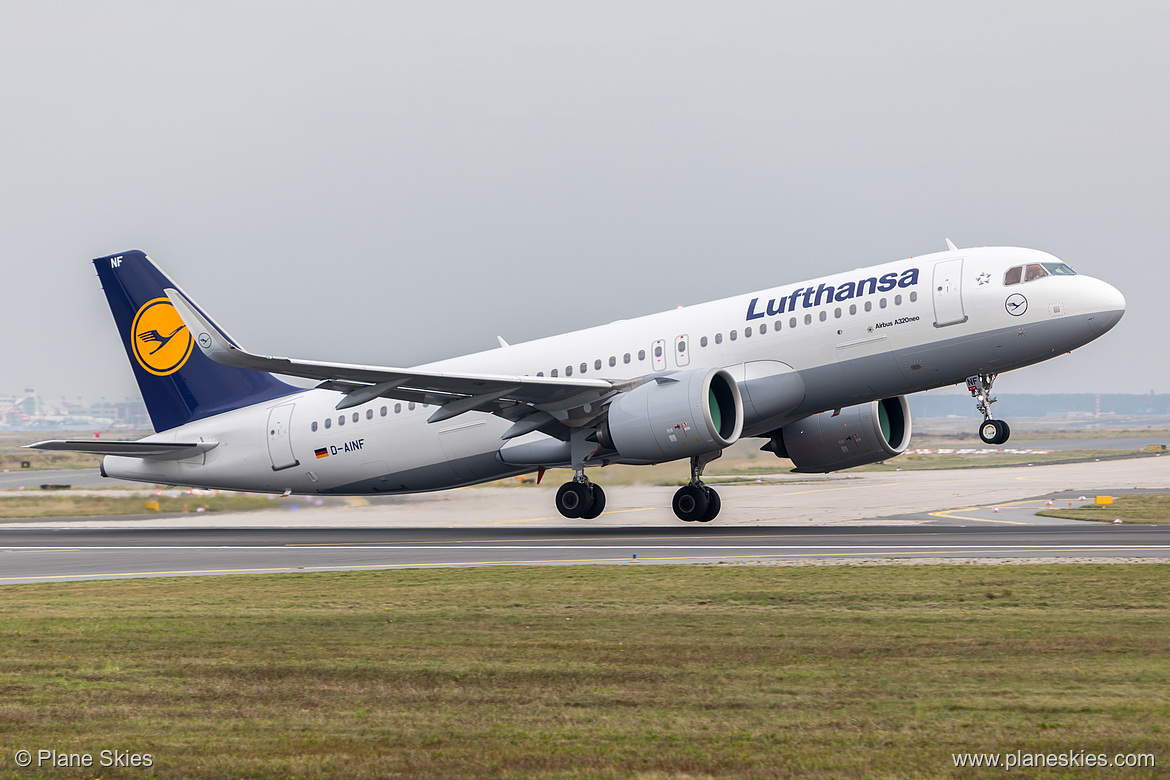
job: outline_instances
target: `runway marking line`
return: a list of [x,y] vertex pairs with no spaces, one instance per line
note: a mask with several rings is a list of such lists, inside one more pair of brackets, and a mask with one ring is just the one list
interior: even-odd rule
[[11,554],[24,553],[51,552],[76,552],[80,551],[80,548],[58,548],[36,549],[18,549],[14,548],[2,550],[5,553]]
[[[668,561],[695,560],[744,560],[873,556],[872,552],[858,553],[822,554],[731,556],[681,556],[644,558],[635,560],[627,557],[617,558],[563,559],[535,561],[499,561],[451,562],[375,565],[321,566],[162,571],[51,575],[39,577],[0,577],[0,583],[37,580],[115,577],[245,573],[293,573],[301,571],[382,570],[388,569],[483,566],[498,565],[538,565],[545,564]],[[1071,550],[1048,549],[1015,551],[1020,553],[1087,552],[1105,552],[1140,551],[1140,548],[1092,548]],[[950,556],[937,556],[936,551],[923,551],[918,553],[910,552],[887,553],[884,557],[895,556],[934,555],[938,557],[954,557]],[[968,550],[962,555],[972,555],[998,552],[994,550]]]

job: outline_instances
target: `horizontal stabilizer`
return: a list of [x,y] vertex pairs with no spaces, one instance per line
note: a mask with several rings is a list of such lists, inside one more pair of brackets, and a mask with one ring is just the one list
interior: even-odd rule
[[173,460],[193,457],[218,446],[218,442],[204,442],[186,443],[137,441],[139,442],[75,440],[49,440],[28,445],[24,448],[44,450],[74,452],[104,456],[109,455],[141,458],[147,460]]

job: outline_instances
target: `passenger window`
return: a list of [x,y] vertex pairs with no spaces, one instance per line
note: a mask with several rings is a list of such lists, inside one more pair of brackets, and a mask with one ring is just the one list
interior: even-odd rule
[[870,301],[866,301],[864,305],[864,310],[869,313],[872,309],[872,302]]
[[557,369],[552,369],[550,373],[550,376],[554,378],[559,376],[558,371]]
[[646,354],[645,350],[639,350],[638,355],[638,360],[640,361],[644,361],[645,359]]
[[679,340],[677,347],[679,353],[685,353],[686,349],[686,344],[685,340]]
[[324,427],[325,429],[329,429],[331,428],[332,422],[331,418],[326,418],[324,421]]
[[397,414],[401,413],[402,407],[401,403],[396,403],[394,406],[394,410],[395,414]]
[[355,424],[356,423],[358,422],[360,418],[360,414],[358,412],[354,412],[352,415],[352,420]]
[[628,365],[631,361],[631,354],[629,353],[625,353],[623,357],[623,363]]
[[880,299],[879,303],[879,307],[883,309],[887,307],[887,301],[884,297]]
[[413,401],[408,403],[408,410],[409,410],[413,411],[416,407],[415,401],[414,403]]
[[759,331],[761,335],[762,335],[766,334],[767,330],[767,325],[762,323],[759,327]]
[[654,354],[657,359],[663,356],[663,350],[661,345],[656,345],[654,349]]
[[857,308],[855,304],[851,304],[849,308],[849,314],[854,316],[857,312]]
[[791,317],[790,319],[789,326],[790,328],[794,328],[797,327],[798,322],[796,317]]
[[318,429],[318,423],[314,420],[311,425],[311,431],[315,433]]
[[836,318],[841,318],[842,314],[842,309],[839,307],[835,309],[834,316]]
[[338,419],[338,425],[342,427],[345,423],[345,415],[340,415]]
[[752,329],[750,326],[746,326],[748,327],[745,327],[745,338],[751,337],[752,333]]
[[380,416],[382,417],[386,417],[388,413],[388,410],[386,406],[382,406],[380,410]]
[[567,377],[572,376],[573,372],[573,370],[572,366],[566,366],[565,371],[565,376]]
[[736,341],[737,339],[737,335],[738,335],[736,330],[732,330],[729,334],[729,337],[731,341]]
[[609,367],[615,367],[616,365],[616,356],[610,356],[608,362]]
[[774,324],[773,329],[774,331],[779,332],[782,328],[782,323],[780,320],[776,320]]
[[819,314],[819,319],[822,323],[823,322],[827,320],[827,312],[822,310]]
[[708,337],[704,336],[702,336],[700,340],[700,346],[705,348],[708,344]]
[[1005,274],[1004,281],[1004,285],[1007,286],[1018,284],[1021,282],[1023,266],[1017,266],[1008,270]]
[[544,373],[542,372],[537,372],[537,377],[544,377]]
[[810,314],[806,314],[804,318],[804,324],[807,325],[811,324],[812,320],[812,315]]
[[373,409],[372,408],[367,410],[366,416],[367,420],[372,420],[374,415]]
[[715,336],[714,340],[717,345],[722,343],[722,334],[718,332]]
[[602,366],[602,360],[600,359],[596,359],[594,365],[595,370],[600,370]]
[[902,297],[899,293],[899,295],[895,295],[894,300],[894,304],[897,305],[901,305],[902,303]]
[[581,373],[583,374],[587,372],[587,365],[586,363],[582,363],[579,368]]
[[1039,264],[1030,264],[1026,266],[1024,282],[1029,282],[1048,275],[1044,268]]
[[912,303],[917,301],[918,297],[917,292],[913,290],[910,294],[909,299]]

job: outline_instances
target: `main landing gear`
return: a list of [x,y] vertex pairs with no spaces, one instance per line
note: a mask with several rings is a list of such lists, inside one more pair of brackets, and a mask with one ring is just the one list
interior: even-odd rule
[[591,431],[583,428],[574,428],[571,433],[570,443],[571,463],[574,473],[573,480],[562,485],[558,490],[555,501],[557,510],[566,518],[594,519],[601,515],[606,505],[606,497],[601,487],[591,483],[585,475],[584,462],[599,448],[596,439],[590,440]]
[[998,374],[980,374],[975,376],[968,377],[966,381],[968,390],[975,399],[978,411],[984,415],[984,421],[979,428],[979,435],[982,441],[987,444],[1000,445],[1006,443],[1010,436],[1010,426],[1004,421],[991,418],[991,405],[998,400],[991,396],[992,386]]
[[717,492],[701,482],[701,476],[706,464],[721,456],[721,450],[711,454],[691,458],[691,482],[677,490],[672,501],[672,508],[678,518],[687,522],[709,522],[717,516],[721,507],[721,500]]
[[[685,522],[709,522],[717,516],[721,508],[721,500],[717,492],[700,481],[705,465],[721,456],[721,450],[714,453],[691,458],[691,481],[676,492],[673,498],[672,507],[677,517]],[[558,489],[555,500],[557,510],[566,518],[594,519],[600,516],[605,509],[606,497],[601,487],[590,482],[583,471],[586,457],[573,457],[574,478]],[[582,446],[581,451],[585,451],[587,447]]]

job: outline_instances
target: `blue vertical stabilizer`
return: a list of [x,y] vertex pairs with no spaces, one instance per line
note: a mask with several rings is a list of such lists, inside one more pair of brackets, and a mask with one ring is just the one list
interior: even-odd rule
[[221,365],[205,357],[194,343],[191,335],[164,292],[166,288],[180,289],[142,251],[132,250],[120,254],[94,259],[94,263],[155,430],[161,432],[195,420],[302,391],[264,372]]

